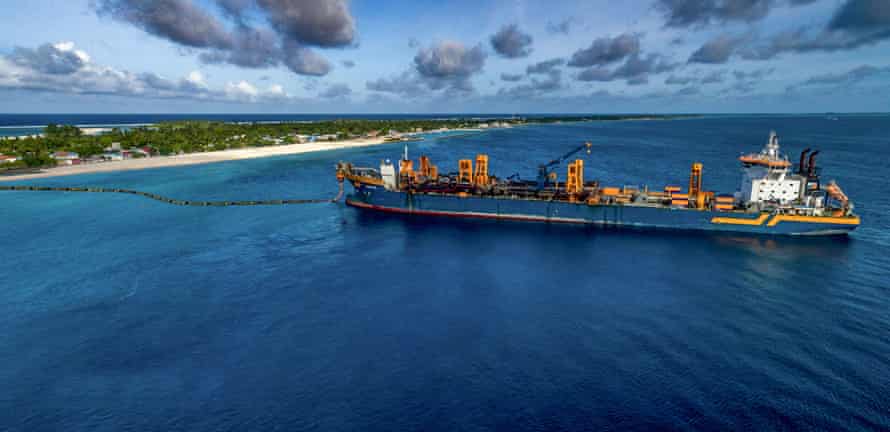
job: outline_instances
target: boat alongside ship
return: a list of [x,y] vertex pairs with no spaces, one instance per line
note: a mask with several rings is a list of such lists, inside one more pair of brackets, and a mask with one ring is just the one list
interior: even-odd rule
[[593,145],[586,143],[541,166],[536,181],[526,181],[515,175],[502,179],[488,174],[488,155],[480,154],[473,160],[459,160],[457,173],[440,174],[427,156],[421,156],[417,168],[408,157],[407,146],[398,166],[387,160],[381,162],[379,169],[357,167],[341,161],[337,168],[337,178],[352,183],[353,192],[347,196],[346,203],[354,208],[419,216],[444,216],[469,218],[583,224],[613,227],[733,232],[774,235],[846,235],[861,223],[852,203],[834,180],[823,184],[820,169],[816,164],[817,151],[804,150],[796,167],[780,151],[778,137],[772,132],[762,152],[741,155],[742,179],[739,190],[730,194],[720,194],[702,189],[703,164],[693,163],[686,191],[679,186],[669,185],[659,189],[632,186],[612,187],[584,179],[584,159],[576,159],[568,164],[565,181],[559,181],[555,169],[580,152],[591,152]]

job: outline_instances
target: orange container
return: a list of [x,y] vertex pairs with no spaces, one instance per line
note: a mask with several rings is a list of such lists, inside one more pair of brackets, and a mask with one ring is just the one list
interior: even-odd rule
[[671,195],[672,199],[688,199],[690,195],[686,194],[682,194],[676,193]]
[[614,196],[619,194],[620,192],[619,188],[615,187],[604,187],[600,189],[601,194],[609,196]]
[[665,186],[664,191],[667,192],[678,192],[682,189],[678,186]]

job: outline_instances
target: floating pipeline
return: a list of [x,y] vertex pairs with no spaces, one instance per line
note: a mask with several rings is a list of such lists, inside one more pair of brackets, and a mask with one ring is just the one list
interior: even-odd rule
[[129,189],[96,187],[60,187],[25,185],[16,185],[12,186],[0,185],[0,191],[36,191],[59,192],[117,193],[136,195],[173,205],[199,207],[257,206],[282,205],[310,204],[331,203],[338,202],[343,193],[343,186],[340,182],[340,190],[337,196],[332,199],[295,199],[261,200],[219,201],[181,200],[166,197],[153,193]]

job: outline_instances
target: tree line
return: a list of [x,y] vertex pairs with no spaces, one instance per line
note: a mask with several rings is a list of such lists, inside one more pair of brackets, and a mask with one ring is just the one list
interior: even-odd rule
[[52,166],[55,162],[50,156],[53,152],[64,151],[76,152],[82,159],[101,154],[114,143],[119,143],[122,149],[149,147],[153,155],[170,155],[272,145],[298,142],[297,135],[310,136],[329,136],[333,139],[340,140],[363,136],[374,131],[384,134],[392,130],[403,133],[419,130],[427,131],[443,128],[453,128],[475,127],[480,123],[497,121],[513,124],[576,121],[613,120],[652,117],[648,116],[578,116],[546,117],[531,119],[515,118],[493,119],[436,119],[370,120],[354,119],[302,122],[251,123],[234,123],[207,121],[178,121],[125,129],[116,127],[109,132],[96,135],[86,135],[79,127],[68,125],[48,125],[41,136],[35,136],[0,139],[0,154],[18,156],[19,162],[2,164],[4,168]]

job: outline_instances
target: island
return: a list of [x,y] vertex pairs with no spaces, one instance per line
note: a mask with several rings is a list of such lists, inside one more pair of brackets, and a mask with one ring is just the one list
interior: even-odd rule
[[465,132],[474,133],[492,129],[509,128],[534,124],[598,121],[668,119],[680,116],[634,115],[596,115],[592,116],[483,117],[375,120],[351,119],[316,121],[264,122],[241,123],[237,122],[189,121],[168,122],[129,128],[117,128],[92,134],[74,125],[48,125],[41,135],[0,138],[0,181],[5,181],[88,173],[186,165],[373,145],[391,142],[418,140],[420,134]]

